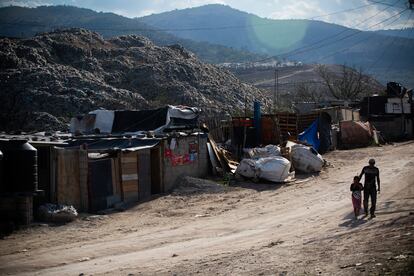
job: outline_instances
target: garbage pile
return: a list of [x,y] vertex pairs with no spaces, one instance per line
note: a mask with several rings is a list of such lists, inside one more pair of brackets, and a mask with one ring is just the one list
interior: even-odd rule
[[36,130],[67,130],[66,124],[72,115],[82,114],[86,111],[102,108],[113,110],[140,110],[155,106],[162,106],[168,104],[177,104],[202,107],[204,111],[217,112],[221,110],[241,110],[239,95],[253,95],[247,98],[247,104],[253,104],[252,99],[256,98],[267,99],[265,103],[270,104],[270,100],[267,95],[255,87],[243,83],[228,71],[202,62],[192,53],[177,45],[162,47],[156,45],[146,38],[134,35],[129,35],[105,39],[97,33],[82,29],[65,29],[47,33],[38,34],[33,37],[24,39],[0,38],[0,82],[1,86],[0,93],[0,129],[29,131]]
[[262,148],[258,148],[246,149],[245,152],[249,157],[254,159],[268,157],[277,156],[281,156],[281,150],[279,146],[273,145],[266,145],[266,146]]
[[313,173],[321,171],[325,163],[323,157],[314,149],[306,145],[296,143],[289,141],[284,148],[274,145],[268,145],[262,148],[245,149],[245,154],[247,158],[242,159],[235,172],[236,176],[240,176],[251,179],[255,181],[262,179],[273,182],[284,182],[288,180],[291,175],[290,172],[294,171],[297,173]]
[[38,211],[38,215],[40,220],[45,222],[62,223],[70,222],[75,220],[78,216],[77,210],[72,206],[53,204],[48,203],[39,207]]

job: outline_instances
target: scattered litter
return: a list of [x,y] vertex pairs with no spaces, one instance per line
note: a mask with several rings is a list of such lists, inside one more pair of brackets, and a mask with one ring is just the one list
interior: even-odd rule
[[198,214],[194,216],[195,218],[202,217],[207,217],[210,215],[206,214]]
[[72,206],[53,204],[48,203],[39,207],[38,212],[40,220],[44,221],[49,222],[61,223],[70,222],[76,219],[78,215],[76,209]]
[[91,260],[90,259],[90,257],[84,257],[80,259],[78,259],[79,262],[83,262]]
[[269,243],[269,244],[264,247],[266,247],[270,248],[281,244],[285,242],[281,240],[277,240],[279,241],[273,241]]
[[395,257],[393,258],[397,260],[402,260],[407,258],[407,256],[402,254],[399,255]]
[[341,269],[352,267],[356,267],[360,268],[363,264],[365,264],[369,263],[369,261],[367,262],[360,263],[350,264],[340,266]]
[[173,253],[171,257],[177,257],[178,255],[174,253],[174,255]]

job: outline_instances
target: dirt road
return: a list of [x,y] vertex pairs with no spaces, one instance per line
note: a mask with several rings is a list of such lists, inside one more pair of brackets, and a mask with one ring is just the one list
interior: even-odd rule
[[[243,274],[276,275],[318,275],[385,274],[389,272],[407,274],[413,269],[414,215],[414,143],[405,143],[396,145],[332,152],[323,156],[333,165],[316,176],[306,178],[302,176],[296,182],[280,185],[242,183],[239,187],[231,187],[215,193],[177,194],[165,196],[137,206],[125,212],[102,216],[86,217],[65,226],[39,226],[18,232],[0,241],[0,274],[37,275],[127,275],[150,274],[173,275],[199,274],[210,275],[214,274],[237,275]],[[361,218],[357,221],[352,220],[352,211],[349,187],[351,181],[372,156],[381,170],[382,191],[378,199],[378,210],[376,219]]]

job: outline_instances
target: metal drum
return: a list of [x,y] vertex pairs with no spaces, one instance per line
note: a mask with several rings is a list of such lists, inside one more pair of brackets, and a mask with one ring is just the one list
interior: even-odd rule
[[0,141],[0,150],[3,154],[3,158],[0,162],[2,165],[0,179],[0,193],[32,193],[36,191],[38,187],[37,162],[37,150],[26,141],[28,140],[6,140]]

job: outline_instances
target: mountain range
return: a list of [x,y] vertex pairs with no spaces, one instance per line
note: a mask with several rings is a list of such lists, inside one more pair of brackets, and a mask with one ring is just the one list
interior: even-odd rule
[[385,35],[389,36],[393,36],[407,38],[414,39],[414,27],[410,27],[412,28],[395,29],[381,30],[376,31],[376,33]]
[[[384,83],[391,80],[406,81],[405,77],[400,77],[410,72],[414,73],[414,39],[409,38],[410,31],[389,30],[373,32],[356,29],[314,20],[278,20],[262,18],[252,14],[236,10],[228,6],[214,4],[205,6],[150,15],[137,19],[142,22],[166,31],[182,38],[213,43],[257,53],[310,63],[343,64],[363,68],[365,72],[372,73],[380,78]],[[383,24],[391,23],[396,17],[389,20]]]
[[[203,61],[211,63],[238,62],[248,62],[273,57],[279,60],[292,60],[307,63],[340,64],[361,68],[378,79],[384,84],[389,81],[396,81],[408,86],[414,86],[414,81],[409,76],[414,75],[414,39],[410,38],[412,34],[412,29],[402,30],[362,31],[358,29],[312,20],[278,20],[263,18],[222,5],[214,4],[194,8],[178,10],[137,18],[128,18],[111,13],[105,13],[69,6],[52,6],[32,8],[12,7],[0,8],[0,35],[7,36],[28,37],[40,32],[51,31],[55,29],[71,27],[80,27],[95,31],[107,38],[127,34],[135,34],[147,37],[160,46],[178,44],[195,53]],[[393,22],[393,18],[383,24]]]

